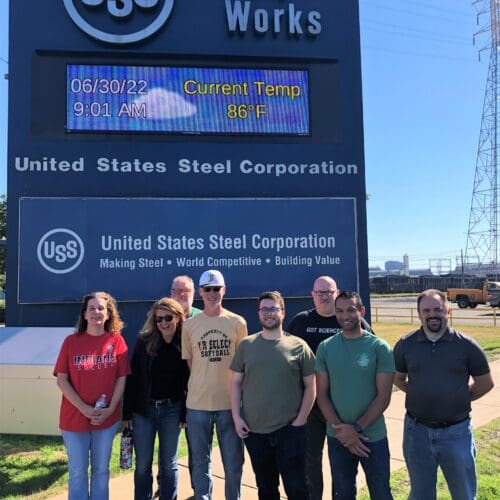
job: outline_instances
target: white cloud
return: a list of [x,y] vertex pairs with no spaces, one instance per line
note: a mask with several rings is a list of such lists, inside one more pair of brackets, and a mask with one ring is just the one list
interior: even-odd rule
[[185,100],[182,96],[177,93],[166,90],[162,88],[154,88],[149,91],[147,95],[142,96],[133,102],[139,106],[145,103],[146,107],[146,116],[151,119],[172,119],[186,117],[190,116],[196,113],[197,107]]

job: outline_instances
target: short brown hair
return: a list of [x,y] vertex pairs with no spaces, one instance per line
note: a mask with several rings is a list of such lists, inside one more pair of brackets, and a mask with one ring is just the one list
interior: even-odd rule
[[262,293],[261,293],[258,299],[258,308],[260,305],[261,301],[265,299],[269,299],[279,303],[280,306],[284,311],[285,307],[284,300],[280,292],[278,291],[266,291]]
[[445,306],[449,305],[447,296],[445,292],[435,289],[429,289],[425,290],[418,296],[417,301],[417,311],[419,311],[420,304],[423,298],[426,297],[438,296],[442,301]]

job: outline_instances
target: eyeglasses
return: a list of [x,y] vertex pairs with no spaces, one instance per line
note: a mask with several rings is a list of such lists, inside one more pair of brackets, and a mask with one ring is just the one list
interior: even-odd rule
[[156,316],[155,319],[156,323],[160,324],[161,323],[164,321],[169,322],[173,321],[174,315],[169,314],[171,315],[160,316]]
[[204,292],[212,292],[210,291],[219,292],[222,288],[222,286],[208,286],[206,287],[202,287]]
[[337,291],[338,290],[328,290],[324,291],[320,290],[314,290],[315,295],[319,296],[320,297],[330,297],[334,295]]
[[274,307],[263,307],[258,310],[261,314],[276,313],[282,310],[282,308],[280,307],[276,307],[272,306]]
[[193,293],[195,291],[192,289],[188,289],[174,288],[170,291],[174,294],[179,294],[177,295]]

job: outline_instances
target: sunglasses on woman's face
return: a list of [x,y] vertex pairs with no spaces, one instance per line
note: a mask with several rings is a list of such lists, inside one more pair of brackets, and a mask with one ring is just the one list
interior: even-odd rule
[[156,323],[160,324],[164,321],[166,322],[170,322],[173,320],[174,316],[175,315],[168,314],[170,315],[160,316],[156,316],[155,319]]

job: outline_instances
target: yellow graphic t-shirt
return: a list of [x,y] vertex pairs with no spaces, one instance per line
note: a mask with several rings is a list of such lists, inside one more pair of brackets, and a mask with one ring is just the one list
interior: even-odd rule
[[230,373],[229,367],[237,347],[242,338],[247,336],[247,327],[245,319],[238,315],[223,308],[221,316],[211,317],[207,316],[203,312],[189,319],[183,324],[182,335],[182,359],[191,359],[192,363],[191,372],[188,384],[187,408],[191,409],[211,411],[226,410],[231,408],[229,391]]

